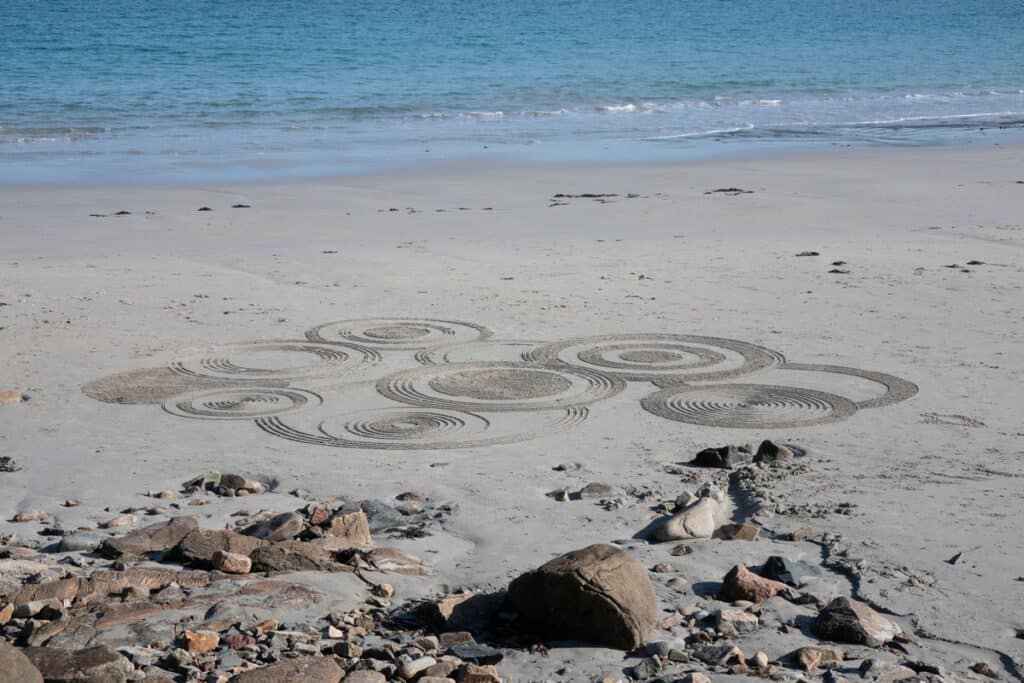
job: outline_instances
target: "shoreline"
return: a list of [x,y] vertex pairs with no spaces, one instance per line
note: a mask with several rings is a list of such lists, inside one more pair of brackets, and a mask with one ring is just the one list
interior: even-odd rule
[[[166,160],[136,168],[113,166],[109,159],[99,166],[71,169],[64,162],[48,172],[29,162],[8,163],[0,155],[0,169],[5,169],[5,180],[0,180],[0,191],[38,188],[151,187],[160,186],[184,188],[206,185],[255,185],[329,182],[333,180],[456,171],[461,168],[543,169],[547,168],[671,166],[766,159],[780,159],[854,151],[874,152],[943,150],[947,151],[1024,146],[1024,129],[1013,127],[971,131],[955,130],[920,141],[907,137],[882,142],[798,139],[782,142],[769,139],[737,140],[711,138],[679,145],[639,139],[588,140],[567,138],[535,145],[460,142],[439,153],[426,141],[415,149],[408,144],[391,154],[381,145],[372,155],[345,160],[333,152],[321,157],[305,149],[308,159],[289,159],[280,151],[276,158],[222,159],[198,159],[176,168]],[[87,173],[98,177],[94,180],[68,180],[68,173]],[[17,179],[27,171],[31,178],[24,180]],[[54,159],[45,159],[43,163],[52,164]]]

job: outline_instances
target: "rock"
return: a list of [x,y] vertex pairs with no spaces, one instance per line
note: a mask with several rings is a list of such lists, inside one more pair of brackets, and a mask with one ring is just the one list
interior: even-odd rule
[[[349,672],[343,679],[348,683],[387,683],[387,677],[380,672],[369,670],[358,670]],[[240,682],[247,683],[249,682]]]
[[229,530],[207,530],[195,529],[187,534],[177,546],[174,552],[175,558],[185,563],[201,568],[208,568],[217,552],[242,555],[248,558],[256,548],[265,545],[264,540]]
[[745,524],[725,524],[718,529],[717,536],[727,540],[736,540],[753,541],[757,540],[760,530],[759,526],[743,523]]
[[106,521],[99,523],[99,528],[107,529],[128,527],[136,525],[137,519],[133,514],[124,514]]
[[408,524],[409,520],[392,506],[382,501],[374,500],[364,500],[359,502],[346,505],[342,508],[343,512],[362,510],[366,515],[371,533],[377,533]]
[[86,532],[76,532],[62,537],[58,548],[59,552],[90,552],[94,550],[104,541],[104,537],[97,534]]
[[43,510],[33,510],[29,511],[23,511],[15,514],[11,521],[17,523],[22,523],[45,520],[48,516],[47,512]]
[[424,576],[429,575],[430,571],[419,558],[393,547],[380,547],[366,551],[351,549],[339,553],[339,557],[344,563],[364,570],[386,572],[412,576]]
[[502,660],[504,656],[503,651],[484,644],[456,644],[449,648],[448,653],[453,656],[461,660],[478,664],[495,664]]
[[802,527],[794,531],[783,533],[778,536],[778,540],[793,542],[802,542],[813,538],[814,534],[813,529],[806,527]]
[[283,541],[262,546],[254,550],[250,556],[252,569],[256,571],[273,571],[277,572],[294,571],[312,571],[330,569],[334,563],[331,554],[321,545],[313,542],[293,541]]
[[716,448],[708,448],[698,452],[690,463],[692,466],[732,469],[741,465],[751,463],[752,456],[748,448],[729,445]]
[[218,484],[220,488],[232,491],[244,491],[248,493],[257,494],[262,492],[264,487],[261,483],[247,479],[241,475],[233,474],[222,474]]
[[372,590],[373,595],[385,599],[389,599],[395,595],[395,589],[391,584],[385,583],[375,584]]
[[460,645],[475,644],[476,642],[471,632],[463,631],[455,631],[451,632],[439,633],[439,645],[443,648],[448,648]]
[[506,596],[502,593],[469,593],[448,596],[426,603],[419,608],[419,614],[437,632],[463,631],[478,632],[485,629],[493,617],[501,608]]
[[770,661],[766,652],[758,651],[747,661],[748,665],[757,671],[765,671],[768,669]]
[[574,639],[605,644],[620,649],[631,650],[643,644],[657,621],[658,609],[653,587],[644,569],[623,551],[610,545],[598,544],[565,554],[513,580],[509,587],[506,608],[517,613],[522,620],[545,634],[562,639]]
[[571,499],[570,493],[568,488],[561,488],[550,491],[545,495],[559,502],[569,502]]
[[13,603],[9,603],[0,608],[0,626],[6,624],[13,616],[15,610],[15,606]]
[[218,646],[221,638],[217,632],[203,630],[197,631],[185,630],[180,637],[181,645],[187,652],[194,654],[201,654],[215,650]]
[[675,573],[675,568],[671,564],[665,563],[658,563],[651,568],[652,573]]
[[819,568],[804,562],[791,560],[781,556],[770,556],[766,561],[762,569],[761,574],[766,577],[799,588],[814,580],[820,578],[822,574]]
[[832,600],[819,614],[812,625],[813,632],[820,637],[833,641],[865,645],[871,647],[879,647],[892,640],[900,631],[897,626],[883,617],[866,604],[846,597],[840,597]]
[[769,440],[764,440],[759,446],[752,460],[756,463],[774,464],[791,460],[795,457],[793,453],[787,446],[778,445]]
[[[986,662],[978,662],[971,665],[970,669],[974,672],[986,677],[993,679],[998,679],[1001,677],[992,666]],[[2,657],[0,657],[0,661],[2,661]]]
[[367,515],[361,510],[346,512],[342,511],[336,514],[330,519],[329,533],[334,537],[346,540],[351,546],[368,546],[372,544],[371,534]]
[[376,677],[360,677],[356,675],[367,672],[353,672],[346,676],[344,671],[333,657],[310,656],[297,659],[286,660],[263,668],[243,672],[231,679],[232,683],[338,683],[343,677],[347,683],[386,683],[386,677],[375,672]]
[[745,600],[750,602],[759,603],[787,589],[785,584],[762,577],[749,570],[742,564],[738,564],[731,569],[724,578],[721,595],[725,599],[730,601]]
[[443,677],[439,676],[433,676],[423,675],[417,679],[418,683],[456,683],[455,679],[449,678],[446,676]]
[[24,395],[19,390],[11,389],[0,389],[0,406],[8,406],[22,403],[24,400]]
[[691,672],[686,674],[679,679],[679,683],[712,683],[711,679],[705,674],[698,672]]
[[712,498],[708,497],[699,499],[682,510],[669,517],[663,519],[650,530],[650,539],[659,542],[690,539],[706,539],[712,537],[716,528],[719,511],[719,502]]
[[0,672],[4,676],[3,680],[13,683],[43,683],[42,675],[29,658],[24,655],[21,651],[0,639]]
[[294,539],[302,530],[304,525],[302,516],[294,512],[287,512],[275,516],[267,520],[253,524],[242,531],[243,534],[264,540],[270,543]]
[[211,562],[213,568],[219,571],[230,574],[247,574],[251,571],[252,563],[251,559],[246,555],[218,550],[214,552]]
[[129,660],[107,646],[98,646],[80,650],[73,650],[48,647],[35,647],[25,648],[23,652],[39,671],[46,683],[125,683],[134,668]]
[[744,633],[756,630],[759,626],[759,620],[756,615],[741,609],[733,608],[723,608],[716,611],[713,616],[713,621],[716,628],[719,632],[727,631],[731,633]]
[[398,674],[404,679],[411,680],[431,666],[437,663],[435,658],[427,656],[423,656],[410,661],[405,662],[399,667]]
[[501,683],[502,680],[496,668],[492,665],[477,665],[468,663],[460,667],[456,676],[457,683]]
[[895,664],[891,664],[874,659],[866,659],[860,664],[859,671],[862,677],[872,679],[877,683],[891,683],[908,679],[919,678],[919,674],[911,668],[904,666]]
[[804,671],[812,672],[824,664],[841,663],[844,659],[844,652],[839,649],[814,646],[807,646],[797,649],[788,656],[801,667]]
[[177,546],[188,533],[198,527],[195,518],[181,516],[173,518],[168,521],[147,526],[129,533],[124,536],[105,540],[100,547],[100,552],[106,557],[114,559],[127,555],[140,555],[162,554]]
[[422,681],[424,677],[433,677],[439,679],[446,679],[459,668],[459,663],[451,660],[445,660],[429,667],[423,672],[423,678],[419,679]]
[[591,499],[608,497],[614,495],[614,488],[604,483],[596,482],[591,482],[582,488],[578,493],[579,499]]
[[694,657],[707,664],[723,666],[727,666],[731,664],[743,664],[746,660],[744,653],[736,646],[727,641],[725,642],[694,647],[692,651]]

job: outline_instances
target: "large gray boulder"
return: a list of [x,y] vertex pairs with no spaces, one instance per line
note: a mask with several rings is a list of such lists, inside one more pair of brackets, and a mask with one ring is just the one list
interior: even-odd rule
[[345,676],[345,672],[338,664],[334,657],[317,657],[313,656],[285,661],[262,668],[244,672],[237,675],[231,679],[232,683],[337,683]]
[[598,544],[567,553],[515,579],[509,586],[506,608],[515,612],[526,624],[552,638],[598,643],[630,651],[645,643],[657,620],[658,610],[654,590],[646,571],[626,553],[610,545]]
[[822,638],[838,642],[866,645],[870,647],[879,647],[892,640],[900,631],[899,627],[882,616],[866,604],[847,597],[839,597],[834,599],[820,611],[812,626],[814,633]]
[[127,555],[150,556],[155,554],[160,556],[178,545],[189,532],[197,528],[197,522],[193,517],[174,517],[170,521],[153,524],[131,532],[123,536],[105,540],[100,547],[100,552],[106,557],[113,559]]
[[128,659],[106,646],[98,646],[80,650],[75,650],[45,647],[25,648],[23,651],[41,673],[46,683],[125,683],[129,674],[134,668]]

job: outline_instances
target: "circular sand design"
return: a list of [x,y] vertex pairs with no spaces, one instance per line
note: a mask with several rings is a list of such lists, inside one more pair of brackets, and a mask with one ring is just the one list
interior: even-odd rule
[[843,366],[819,364],[795,363],[785,363],[779,367],[784,370],[808,371],[839,374],[862,378],[878,384],[884,387],[884,393],[876,398],[854,402],[859,409],[867,409],[892,405],[912,397],[918,393],[919,389],[916,384],[889,374]]
[[518,442],[556,434],[579,425],[588,415],[587,409],[576,407],[545,413],[537,412],[507,420],[508,424],[497,424],[490,418],[468,411],[432,410],[401,407],[357,412],[328,418],[308,428],[298,426],[286,418],[274,417],[257,419],[256,424],[266,433],[295,442],[338,448],[357,448],[381,450],[429,450],[486,447]]
[[323,402],[319,395],[309,391],[299,389],[270,387],[241,387],[239,388],[221,389],[176,397],[169,400],[162,405],[165,411],[175,416],[199,419],[253,419],[278,415],[297,410],[310,404],[317,405]]
[[382,379],[377,384],[377,391],[383,396],[396,402],[427,408],[488,412],[548,410],[586,405],[612,397],[624,389],[624,382],[619,378],[585,368],[559,367],[541,367],[519,363],[460,363],[424,367],[398,372]]
[[520,363],[535,349],[540,346],[542,342],[531,340],[507,339],[488,339],[484,341],[423,349],[415,353],[415,360],[422,365],[430,365],[475,362],[497,362]]
[[187,360],[171,362],[169,369],[182,375],[227,380],[250,380],[299,379],[317,377],[331,377],[345,375],[377,364],[382,359],[378,351],[354,344],[322,344],[305,341],[265,341],[230,345],[203,356]]
[[[186,393],[251,384],[245,381],[216,379],[178,373],[167,367],[156,367],[134,370],[110,375],[96,379],[82,386],[82,392],[95,400],[107,403],[145,405],[158,405],[171,398]],[[262,380],[261,385],[285,387],[288,383],[284,381]]]
[[745,342],[721,338],[676,334],[624,334],[574,338],[542,345],[525,357],[532,362],[548,364],[556,363],[599,370],[630,381],[651,381],[663,386],[694,381],[711,381],[737,377],[778,366],[786,360],[779,352]]
[[572,381],[554,372],[539,369],[519,368],[521,369],[499,368],[467,370],[439,376],[429,380],[429,387],[439,393],[454,397],[475,399],[485,401],[511,401],[543,398],[566,393],[572,389]]
[[697,387],[683,386],[670,387],[642,399],[642,408],[659,417],[691,424],[716,427],[748,429],[757,428],[788,428],[809,426],[841,420],[855,413],[858,407],[852,401],[837,395],[796,387],[750,384],[718,384]]
[[493,333],[485,327],[468,322],[411,318],[371,318],[339,321],[322,324],[308,330],[305,335],[310,341],[324,343],[350,342],[383,350],[416,350],[430,346],[465,343],[489,338]]

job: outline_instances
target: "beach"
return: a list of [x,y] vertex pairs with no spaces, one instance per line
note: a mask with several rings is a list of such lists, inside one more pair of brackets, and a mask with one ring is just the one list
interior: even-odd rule
[[[811,564],[821,575],[799,590],[815,599],[739,603],[760,623],[727,639],[749,657],[762,651],[773,664],[801,647],[821,644],[809,624],[824,604],[843,595],[865,602],[909,636],[886,648],[849,644],[838,674],[854,679],[870,659],[890,675],[985,680],[979,662],[1003,680],[1021,679],[1022,425],[1021,299],[1024,282],[1024,148],[1013,137],[981,136],[970,145],[749,152],[682,162],[539,164],[457,159],[374,173],[246,183],[48,185],[0,190],[0,385],[25,397],[0,408],[0,451],[18,466],[0,474],[0,536],[9,552],[0,562],[0,578],[11,585],[106,568],[109,557],[41,551],[79,527],[105,538],[185,514],[207,530],[333,502],[384,501],[416,520],[421,533],[373,536],[422,560],[426,571],[384,575],[396,591],[388,606],[469,590],[491,592],[558,555],[594,544],[613,544],[649,571],[660,619],[650,641],[688,638],[728,602],[715,598],[729,569],[781,556]],[[506,649],[497,667],[505,681],[617,679],[652,656],[572,643]],[[755,541],[712,538],[687,541],[689,552],[636,536],[709,480],[725,490],[733,509],[726,521],[760,528]],[[315,599],[249,604],[233,613],[243,625],[274,617],[293,629],[364,603],[368,588],[353,572],[302,571],[282,575],[316,593]],[[143,627],[65,630],[65,647],[148,645],[211,621],[208,602],[149,614]],[[688,465],[701,449],[767,440],[791,449],[791,463],[724,469]],[[720,679],[809,675],[790,665],[716,664],[691,656],[683,669]],[[210,471],[239,474],[262,485],[244,500],[181,487]],[[105,531],[96,527],[122,514],[133,517]],[[812,531],[804,540],[783,540],[805,526]],[[45,513],[30,522],[10,521],[33,510]]]

